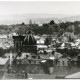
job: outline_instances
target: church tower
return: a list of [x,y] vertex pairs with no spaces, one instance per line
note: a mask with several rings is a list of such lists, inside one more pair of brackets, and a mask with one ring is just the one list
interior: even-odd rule
[[36,41],[31,31],[28,31],[26,35],[26,36],[21,35],[15,36],[13,36],[14,44],[15,53],[16,52],[20,52],[18,51],[22,52],[26,53],[27,52],[29,53],[33,53],[37,54],[37,48]]

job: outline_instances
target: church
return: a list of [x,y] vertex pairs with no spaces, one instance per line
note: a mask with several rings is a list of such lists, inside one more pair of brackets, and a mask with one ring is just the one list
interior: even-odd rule
[[14,50],[17,54],[18,52],[25,53],[32,53],[37,54],[37,46],[36,41],[32,33],[30,32],[32,31],[28,31],[28,32],[25,36],[21,35],[13,36],[14,46]]

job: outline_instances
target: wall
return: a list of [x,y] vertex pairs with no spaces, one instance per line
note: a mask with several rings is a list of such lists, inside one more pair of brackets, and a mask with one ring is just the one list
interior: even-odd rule
[[68,66],[68,61],[70,61],[66,58],[60,58],[58,61],[57,66]]

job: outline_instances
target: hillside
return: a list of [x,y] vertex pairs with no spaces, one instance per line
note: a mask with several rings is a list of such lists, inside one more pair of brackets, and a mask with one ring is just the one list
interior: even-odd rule
[[68,17],[70,17],[68,15],[58,14],[17,14],[13,15],[0,15],[0,24],[8,24],[6,25],[14,24],[18,24],[24,22],[27,24],[28,24],[30,19],[34,22],[34,21],[39,24],[47,23],[51,21],[53,19],[56,23],[60,23],[63,18]]

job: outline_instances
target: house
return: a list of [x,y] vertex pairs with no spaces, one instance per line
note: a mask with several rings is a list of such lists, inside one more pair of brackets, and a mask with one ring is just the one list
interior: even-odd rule
[[47,46],[45,45],[37,45],[37,50],[43,50],[47,49]]
[[22,55],[21,56],[17,56],[16,60],[17,58],[17,64],[28,64],[28,58],[25,56],[31,57],[30,53],[22,53]]
[[37,41],[37,45],[44,45],[45,40],[42,38],[38,40]]
[[64,36],[62,40],[62,42],[67,42],[68,41],[68,37],[66,36]]
[[74,37],[75,37],[73,32],[66,32],[61,36],[62,38],[62,42],[68,42],[69,40],[69,38],[74,39]]
[[[72,57],[68,57],[67,55],[63,55],[58,59],[57,66],[69,66],[69,63],[74,66],[78,66],[76,65],[80,66],[80,54],[76,55],[78,56]],[[78,53],[78,50],[77,51]],[[75,53],[76,53],[76,52],[75,51]]]
[[[16,60],[17,58],[17,64],[38,64],[40,63],[40,59],[37,58],[39,57],[33,54],[32,56],[31,53],[22,53],[22,55],[21,56],[17,56]],[[35,60],[35,58],[36,58],[36,59]],[[22,66],[23,66],[24,65],[22,65]]]
[[76,66],[80,66],[80,54],[79,54],[76,56],[71,58],[71,65]]
[[34,35],[34,37],[37,41],[38,40],[42,37],[35,35]]
[[0,57],[0,79],[3,79],[4,75],[4,74],[8,68],[9,62],[9,58],[4,58]]
[[4,70],[8,68],[7,67],[9,64],[9,58],[4,58],[0,57],[0,70]]
[[8,57],[10,61],[9,62],[10,66],[15,58],[16,58],[17,54],[15,53],[5,53],[4,57],[5,56],[7,59]]
[[71,58],[67,57],[66,57],[62,55],[58,60],[57,65],[58,66],[68,66],[68,64],[70,60],[69,59]]
[[6,42],[7,40],[7,35],[0,35],[0,42]]
[[72,59],[74,61],[74,65],[76,65],[80,66],[80,54],[78,55]]
[[[10,53],[5,53],[5,55],[3,55],[7,58],[10,58]],[[13,59],[18,55],[15,53],[11,53]]]

